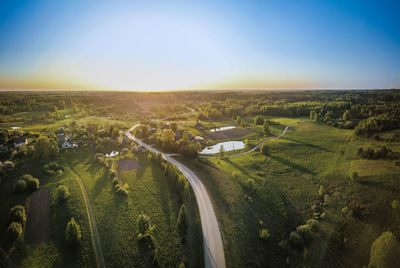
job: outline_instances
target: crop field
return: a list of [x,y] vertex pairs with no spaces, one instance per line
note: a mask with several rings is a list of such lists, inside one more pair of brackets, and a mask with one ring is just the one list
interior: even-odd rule
[[49,190],[47,189],[42,189],[32,194],[29,205],[29,211],[27,215],[27,220],[24,239],[25,243],[30,245],[48,241],[49,237]]
[[212,140],[220,140],[231,139],[241,137],[249,134],[253,132],[252,131],[247,129],[239,128],[235,128],[233,129],[219,131],[208,133],[206,134],[207,138],[211,139]]

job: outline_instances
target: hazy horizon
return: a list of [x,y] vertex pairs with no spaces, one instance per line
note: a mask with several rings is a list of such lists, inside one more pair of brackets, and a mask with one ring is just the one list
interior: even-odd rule
[[180,1],[144,3],[124,1],[110,3],[106,1],[69,2],[53,1],[1,1],[0,9],[0,90],[40,91],[59,90],[65,91],[106,90],[152,91],[197,90],[309,90],[384,89],[400,88],[400,23],[396,17],[400,12],[400,3],[396,1],[335,1],[259,2],[255,1],[243,3],[226,1],[193,3]]

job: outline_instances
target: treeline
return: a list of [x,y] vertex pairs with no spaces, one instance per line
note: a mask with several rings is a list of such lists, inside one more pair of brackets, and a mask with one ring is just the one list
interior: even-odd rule
[[387,148],[386,146],[383,146],[378,149],[375,149],[371,147],[365,148],[362,147],[358,148],[357,152],[357,156],[367,159],[384,159],[395,160],[400,159],[400,153],[398,152],[392,152],[392,150]]

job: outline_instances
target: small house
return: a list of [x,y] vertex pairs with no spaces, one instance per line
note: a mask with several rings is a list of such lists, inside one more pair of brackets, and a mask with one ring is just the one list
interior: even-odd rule
[[20,146],[24,146],[28,144],[27,138],[23,137],[16,137],[18,138],[14,138],[14,147],[22,145]]

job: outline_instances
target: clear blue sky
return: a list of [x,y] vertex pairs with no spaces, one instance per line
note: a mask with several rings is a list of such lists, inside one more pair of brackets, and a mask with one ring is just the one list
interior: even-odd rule
[[333,1],[169,1],[32,1],[13,1],[1,0],[0,5],[0,89],[105,89],[140,90],[209,89],[232,89],[333,88],[400,88],[400,1]]

